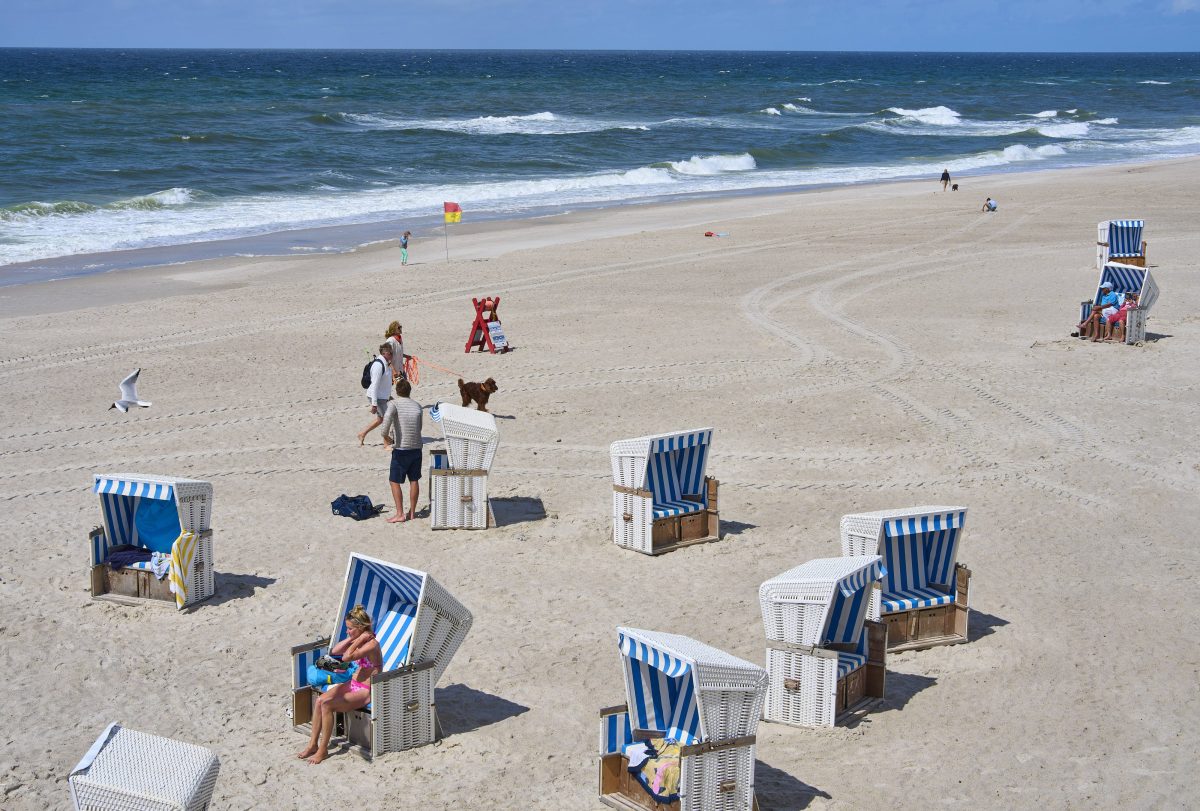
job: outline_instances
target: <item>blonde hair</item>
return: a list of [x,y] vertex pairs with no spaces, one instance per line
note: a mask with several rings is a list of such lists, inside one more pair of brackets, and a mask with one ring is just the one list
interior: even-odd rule
[[354,625],[373,632],[373,622],[371,617],[363,605],[359,604],[353,607],[346,615],[346,619]]
[[398,335],[402,333],[402,325],[397,321],[392,321],[389,325],[385,334],[385,339],[394,335]]

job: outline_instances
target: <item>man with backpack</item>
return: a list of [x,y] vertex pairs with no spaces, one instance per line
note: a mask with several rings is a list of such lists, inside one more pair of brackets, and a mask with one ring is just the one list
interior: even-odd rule
[[393,350],[391,344],[385,343],[379,346],[379,353],[364,367],[361,381],[368,397],[370,412],[374,415],[372,422],[357,435],[361,445],[365,444],[366,435],[381,424],[389,402],[392,379],[392,366]]

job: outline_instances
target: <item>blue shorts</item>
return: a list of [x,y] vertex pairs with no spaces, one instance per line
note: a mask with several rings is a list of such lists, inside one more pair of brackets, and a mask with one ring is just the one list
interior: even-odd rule
[[393,449],[391,463],[389,481],[395,483],[401,483],[407,480],[413,482],[419,481],[421,477],[421,449]]

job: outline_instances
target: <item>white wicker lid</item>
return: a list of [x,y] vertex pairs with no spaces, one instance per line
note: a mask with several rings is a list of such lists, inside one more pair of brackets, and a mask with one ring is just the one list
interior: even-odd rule
[[209,771],[217,760],[216,755],[207,748],[125,728],[115,723],[109,725],[69,776],[70,782],[84,781],[157,800],[181,808],[189,807]]
[[709,427],[705,427],[645,436],[615,441],[610,446],[610,455],[615,456],[648,456],[653,443],[663,440],[682,438],[704,434],[711,436],[713,429]]
[[156,474],[132,473],[98,473],[93,475],[95,480],[124,481],[136,483],[173,485],[180,484],[188,484],[211,485],[209,481]]
[[677,658],[699,666],[714,666],[733,669],[742,669],[758,673],[765,673],[762,667],[687,636],[623,627],[617,627],[618,633],[641,642]]
[[[882,559],[879,555],[861,555],[814,559],[763,582],[760,587],[760,597],[769,598],[787,590],[788,586],[798,584],[811,584],[835,586],[845,581],[856,581],[855,575],[867,575],[862,582],[872,581],[877,578],[869,576]],[[855,582],[851,584],[855,589],[861,587],[860,583]]]
[[849,514],[844,517],[856,517],[890,519],[904,517],[916,517],[928,514],[940,514],[966,511],[967,508],[959,506],[918,506],[913,507],[855,513]]

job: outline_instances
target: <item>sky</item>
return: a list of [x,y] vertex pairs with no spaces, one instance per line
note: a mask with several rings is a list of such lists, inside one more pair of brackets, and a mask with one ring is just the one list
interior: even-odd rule
[[1200,51],[1200,0],[731,0],[0,0],[0,47],[514,49],[868,51]]

